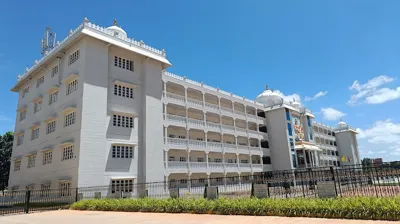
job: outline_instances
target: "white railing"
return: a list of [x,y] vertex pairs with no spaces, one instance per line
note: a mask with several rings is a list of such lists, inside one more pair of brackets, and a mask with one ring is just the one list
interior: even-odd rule
[[247,163],[240,163],[239,167],[240,165],[240,168],[250,168],[251,166],[251,164]]
[[255,134],[258,135],[258,131],[252,130],[249,129],[249,131],[248,129],[249,133]]
[[257,116],[252,114],[247,114],[247,117],[250,118],[257,119]]
[[187,144],[187,139],[173,138],[168,138],[167,141],[168,144],[183,146],[186,146]]
[[190,162],[190,168],[193,169],[200,169],[205,170],[207,167],[207,163],[205,162]]
[[207,142],[207,147],[217,149],[221,149],[222,147],[222,143],[216,142]]
[[232,126],[227,125],[223,124],[222,125],[222,129],[225,130],[231,131],[235,131],[235,128]]
[[208,103],[206,102],[205,104],[207,108],[214,110],[220,111],[219,110],[219,106],[214,104]]
[[186,117],[179,116],[177,115],[167,114],[166,116],[168,121],[178,122],[179,123],[186,124]]
[[180,95],[173,93],[167,92],[166,95],[168,99],[171,99],[176,100],[181,102],[185,102],[185,96]]
[[236,150],[236,145],[235,144],[223,143],[223,147],[227,149]]
[[203,120],[199,120],[190,118],[188,118],[188,122],[191,126],[192,125],[200,127],[204,127],[204,122]]
[[188,143],[190,147],[203,148],[207,147],[206,146],[206,142],[204,141],[195,140],[189,139]]
[[245,116],[245,113],[244,112],[235,110],[234,112],[235,114]]
[[239,168],[237,163],[225,163],[225,168],[229,170],[237,170]]
[[169,161],[168,164],[168,168],[171,169],[185,169],[189,168],[187,166],[187,162],[181,162]]
[[261,150],[260,149],[260,147],[256,147],[250,146],[250,150],[257,151]]
[[252,164],[252,167],[258,169],[262,169],[263,167],[263,165],[261,164]]
[[236,131],[238,132],[247,133],[246,130],[246,129],[238,127],[236,127]]
[[207,122],[207,127],[210,128],[220,129],[221,128],[220,124],[212,122]]
[[246,145],[242,145],[238,144],[238,149],[241,149],[248,150],[248,146]]
[[223,167],[223,163],[221,163],[209,162],[209,168],[215,170],[223,169],[224,165]]
[[203,103],[202,101],[191,98],[187,98],[188,103],[199,107],[203,107]]
[[233,109],[221,106],[221,110],[229,113],[233,113]]

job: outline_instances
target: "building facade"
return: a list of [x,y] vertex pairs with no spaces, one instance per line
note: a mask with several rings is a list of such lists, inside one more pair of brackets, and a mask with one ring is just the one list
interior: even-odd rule
[[9,185],[14,189],[34,188],[41,189],[113,185],[126,186],[133,183],[156,182],[187,184],[203,184],[212,179],[218,181],[222,177],[231,177],[237,181],[246,181],[249,175],[271,171],[313,167],[348,165],[360,163],[355,129],[342,122],[337,130],[314,122],[314,114],[296,102],[286,102],[274,91],[267,89],[253,101],[165,71],[171,64],[167,59],[165,50],[157,50],[140,41],[128,38],[126,32],[116,25],[106,28],[100,27],[85,19],[82,24],[74,30],[53,49],[20,76],[12,91],[19,93]]

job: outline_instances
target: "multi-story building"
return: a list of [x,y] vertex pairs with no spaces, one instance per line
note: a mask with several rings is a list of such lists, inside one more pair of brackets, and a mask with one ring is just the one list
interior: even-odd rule
[[[167,59],[165,50],[157,50],[140,41],[128,38],[126,32],[116,25],[104,28],[91,23],[85,18],[82,24],[74,30],[53,49],[20,76],[12,91],[19,93],[10,179],[9,184],[15,189],[28,187],[45,189],[108,185],[129,186],[133,183],[178,181],[182,184],[197,184],[190,180],[195,180],[201,184],[211,180],[222,181],[222,177],[231,177],[239,182],[250,175],[275,170],[339,165],[340,156],[352,156],[348,163],[357,164],[359,160],[355,130],[342,123],[339,130],[328,129],[337,135],[324,135],[323,126],[313,122],[314,114],[296,102],[286,102],[274,91],[267,89],[254,101],[165,71],[171,64]],[[338,147],[329,144],[336,141]]]

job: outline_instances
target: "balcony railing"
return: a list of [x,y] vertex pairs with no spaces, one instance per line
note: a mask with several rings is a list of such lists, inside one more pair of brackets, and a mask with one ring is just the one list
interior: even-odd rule
[[236,131],[244,134],[247,134],[246,129],[238,127],[236,127]]
[[258,135],[258,131],[249,129],[248,132],[252,134]]
[[186,124],[186,117],[176,115],[168,114],[167,113],[166,117],[168,121],[171,121],[183,124]]
[[233,126],[223,124],[221,125],[223,130],[228,131],[235,131],[235,127]]
[[193,169],[206,169],[207,167],[207,163],[205,162],[190,162],[190,168]]
[[235,114],[245,116],[246,114],[245,113],[241,111],[235,110],[234,112]]
[[208,128],[219,129],[221,128],[221,125],[217,123],[211,122],[207,122],[207,126]]
[[223,147],[227,149],[234,150],[236,150],[236,145],[234,144],[227,143],[223,143]]
[[188,142],[190,144],[187,144],[191,147],[198,148],[206,148],[206,142],[204,141],[195,140],[189,139]]
[[203,107],[203,102],[199,100],[191,98],[187,98],[187,102],[192,105],[200,107]]
[[263,165],[261,164],[254,164],[253,162],[252,167],[254,169],[262,169],[263,167]]
[[238,149],[247,150],[248,150],[248,145],[242,145],[238,144]]
[[219,106],[214,104],[208,103],[206,102],[205,104],[207,108],[214,110],[219,111]]
[[229,113],[233,113],[233,109],[232,108],[228,108],[223,106],[221,106],[221,111],[228,112]]
[[213,170],[222,170],[224,168],[223,163],[221,163],[209,162],[209,168]]
[[167,143],[170,144],[182,146],[186,146],[187,144],[187,139],[175,138],[167,138]]
[[204,127],[204,122],[205,121],[196,119],[188,118],[188,119],[188,124],[199,127]]
[[240,165],[240,168],[250,168],[251,166],[251,164],[247,163],[240,163],[239,167]]
[[259,147],[251,146],[250,145],[250,150],[256,151],[260,151],[260,148]]
[[222,144],[218,142],[207,142],[207,146],[210,148],[217,149],[222,149]]
[[186,169],[188,168],[187,163],[187,162],[170,161],[169,161],[168,164],[168,168],[171,169]]
[[167,92],[166,95],[168,99],[177,100],[175,101],[185,102],[185,96],[180,95],[173,93]]

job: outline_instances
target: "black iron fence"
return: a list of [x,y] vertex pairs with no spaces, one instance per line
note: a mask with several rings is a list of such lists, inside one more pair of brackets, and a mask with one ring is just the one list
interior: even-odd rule
[[374,167],[350,166],[348,167],[338,167],[316,168],[266,172],[258,175],[246,176],[235,176],[229,175],[214,178],[184,179],[172,181],[149,183],[134,183],[127,181],[114,181],[110,186],[101,186],[74,188],[52,189],[32,189],[21,191],[7,191],[0,195],[0,215],[15,213],[24,213],[65,208],[76,201],[88,199],[115,198],[138,198],[142,197],[167,198],[178,192],[179,197],[196,198],[204,197],[206,188],[211,186],[218,187],[219,197],[251,197],[254,193],[254,185],[262,186],[269,198],[295,198],[299,197],[310,198],[325,197],[327,192],[335,197],[369,196],[380,197],[389,197],[400,196],[400,169],[392,167]]

